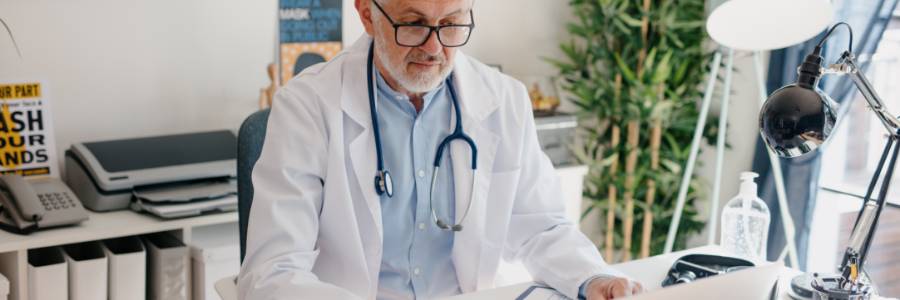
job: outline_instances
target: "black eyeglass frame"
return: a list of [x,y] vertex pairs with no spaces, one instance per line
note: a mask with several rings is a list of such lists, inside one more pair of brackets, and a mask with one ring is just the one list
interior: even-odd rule
[[[462,25],[444,25],[434,26],[410,24],[400,24],[394,23],[390,17],[386,13],[375,0],[371,0],[387,19],[395,29],[395,43],[401,46],[408,47],[418,47],[424,45],[430,38],[433,32],[437,31],[437,37],[442,46],[447,47],[459,47],[465,45],[470,38],[475,26],[472,9],[469,9],[471,22],[470,24]],[[406,45],[399,43],[398,37],[399,27],[419,27],[428,28],[429,30],[428,34],[424,40],[418,45]],[[464,42],[459,45],[449,46],[443,43],[440,34],[440,29],[449,27],[469,27],[469,33]]]

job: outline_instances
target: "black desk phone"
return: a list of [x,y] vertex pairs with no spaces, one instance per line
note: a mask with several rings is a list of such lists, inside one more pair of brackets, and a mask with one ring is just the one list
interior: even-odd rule
[[88,219],[88,215],[81,203],[65,183],[58,179],[49,179],[29,181],[16,174],[7,174],[0,177],[0,228],[10,232],[27,235],[39,229],[79,223]]

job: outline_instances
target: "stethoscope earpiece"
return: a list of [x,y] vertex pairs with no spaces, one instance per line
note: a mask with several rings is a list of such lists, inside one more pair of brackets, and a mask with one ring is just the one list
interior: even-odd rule
[[443,220],[436,220],[436,225],[443,230],[454,231],[461,231],[463,228],[461,224],[459,224],[452,226],[453,227],[447,225]]
[[444,230],[450,230],[451,228],[442,220],[437,220],[436,223],[438,227]]

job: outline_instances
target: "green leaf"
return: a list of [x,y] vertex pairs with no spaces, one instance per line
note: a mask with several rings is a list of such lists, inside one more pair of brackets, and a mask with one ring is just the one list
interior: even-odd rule
[[541,60],[548,62],[552,64],[558,68],[564,73],[567,73],[573,71],[577,69],[577,66],[574,65],[570,63],[564,62],[557,60],[545,57],[540,57]]
[[681,153],[681,148],[680,146],[671,133],[666,132],[663,136],[669,145],[670,149],[673,153],[676,158],[680,158],[682,156]]
[[622,72],[622,74],[628,81],[633,82],[635,81],[635,77],[634,74],[628,67],[617,53],[614,56],[621,72]]
[[655,71],[651,80],[652,83],[658,83],[663,82],[668,79],[671,73],[670,68],[669,60],[671,59],[673,52],[672,50],[669,50],[663,57],[660,61]]
[[701,20],[700,20],[695,21],[679,22],[674,22],[674,23],[667,26],[668,28],[675,29],[690,29],[699,28],[705,25],[705,21]]
[[[688,67],[688,63],[684,62],[683,62],[679,65],[678,70],[677,70],[673,79],[674,82],[678,83],[682,82],[683,79]],[[679,93],[679,94],[683,94],[683,91]]]
[[661,159],[659,162],[673,173],[680,174],[682,170],[682,168],[679,164],[674,162],[674,161],[667,159]]
[[615,153],[602,160],[602,165],[605,167],[612,165],[612,163],[618,160],[618,153]]
[[624,13],[620,13],[617,17],[627,24],[633,27],[641,27],[643,23],[639,20],[633,18],[629,15]]
[[629,1],[625,0],[626,1],[621,1],[621,3],[618,9],[617,9],[620,13],[625,11],[627,10],[629,5]]
[[662,100],[658,102],[653,108],[650,114],[650,119],[660,118],[661,119],[668,119],[671,114],[675,104],[675,100]]
[[685,46],[681,40],[674,34],[670,33],[672,32],[667,30],[666,35],[676,47],[681,48],[685,48]]
[[630,29],[619,19],[613,19],[613,24],[624,33],[627,34],[631,34],[631,29]]
[[653,70],[653,66],[655,62],[655,58],[657,51],[657,47],[653,47],[650,51],[645,60],[644,65],[644,72],[645,76]]

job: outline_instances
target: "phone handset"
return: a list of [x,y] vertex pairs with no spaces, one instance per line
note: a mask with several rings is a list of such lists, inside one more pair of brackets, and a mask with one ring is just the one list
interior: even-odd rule
[[44,210],[38,197],[31,185],[21,176],[16,174],[7,174],[0,177],[0,188],[8,191],[19,210],[21,217],[27,221],[35,222],[40,221],[43,216]]

